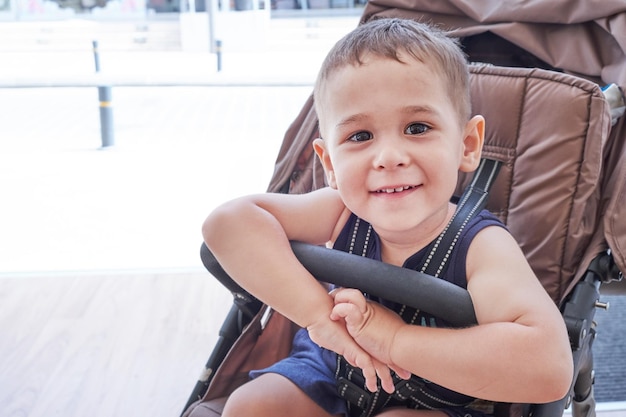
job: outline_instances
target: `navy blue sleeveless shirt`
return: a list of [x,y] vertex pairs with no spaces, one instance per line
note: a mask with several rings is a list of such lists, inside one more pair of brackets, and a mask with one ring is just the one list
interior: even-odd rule
[[[276,373],[288,378],[331,415],[338,414],[348,415],[347,402],[337,394],[335,375],[337,356],[334,352],[321,348],[310,339],[306,329],[301,329],[294,337],[292,351],[288,357],[267,368],[250,372],[250,378],[255,378],[266,373]],[[467,224],[459,238],[454,250],[451,254],[448,267],[441,278],[463,288],[467,288],[466,271],[466,258],[469,247],[474,237],[483,229],[490,226],[506,227],[496,217],[486,211],[482,211]],[[468,403],[473,399],[426,381],[430,391],[453,404]],[[343,228],[334,245],[334,249],[349,252],[351,233],[358,218],[353,214]],[[405,320],[414,324],[435,327],[449,327],[445,321],[422,312],[412,312],[411,320]],[[378,236],[372,231],[365,256],[372,259],[381,260],[381,244]],[[407,259],[403,266],[412,269],[418,269],[429,248],[424,248]],[[400,314],[404,307],[390,301],[371,298]],[[452,410],[444,410],[449,415],[456,415]]]

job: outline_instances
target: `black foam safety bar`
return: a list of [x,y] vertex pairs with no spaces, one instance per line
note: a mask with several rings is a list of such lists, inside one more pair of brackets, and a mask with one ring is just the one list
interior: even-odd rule
[[[292,242],[291,245],[295,255],[304,266],[317,280],[343,287],[355,288],[372,295],[413,307],[439,317],[457,327],[471,326],[477,323],[472,301],[468,291],[444,280],[409,269],[399,267],[356,255],[300,242]],[[246,293],[242,288],[231,279],[221,267],[210,251],[203,245],[201,252],[202,261],[209,272],[217,278],[226,288],[235,293]]]
[[477,321],[470,295],[467,291],[451,283],[417,271],[388,264],[382,262],[332,249],[298,242],[292,242],[292,248],[297,258],[316,279],[343,287],[357,288],[366,293],[422,310],[441,318],[458,327],[474,325]]

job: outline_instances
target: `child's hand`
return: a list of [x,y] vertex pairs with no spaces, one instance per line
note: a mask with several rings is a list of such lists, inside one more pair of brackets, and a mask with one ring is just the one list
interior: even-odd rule
[[343,356],[350,365],[361,369],[365,378],[367,389],[373,392],[377,391],[377,376],[380,378],[383,389],[391,394],[395,389],[389,368],[366,352],[360,347],[350,335],[343,323],[326,317],[326,320],[322,319],[317,322],[307,326],[310,338],[320,346],[333,351]]
[[377,303],[367,301],[360,291],[353,289],[339,289],[332,292],[335,304],[331,314],[331,320],[344,320],[349,333],[360,346],[375,359],[386,364],[389,368],[394,370],[399,377],[406,379],[410,378],[410,372],[394,366],[390,356],[391,348],[396,332],[405,324],[398,315]]

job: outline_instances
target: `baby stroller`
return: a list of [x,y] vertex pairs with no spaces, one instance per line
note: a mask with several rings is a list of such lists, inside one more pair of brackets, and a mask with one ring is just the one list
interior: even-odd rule
[[[571,404],[574,416],[595,416],[592,347],[595,334],[594,309],[601,306],[599,287],[621,279],[626,269],[626,221],[622,220],[626,207],[626,117],[620,117],[624,110],[623,90],[626,86],[626,5],[585,6],[573,1],[549,1],[519,10],[503,2],[469,5],[461,0],[370,0],[364,11],[362,23],[378,16],[401,17],[434,22],[459,36],[472,63],[472,111],[485,116],[488,128],[483,156],[500,170],[494,182],[489,169],[480,169],[474,179],[463,175],[456,190],[458,195],[489,194],[487,208],[502,219],[519,243],[547,292],[562,311],[574,355],[575,373],[570,395],[551,404],[492,404],[496,416],[560,416]],[[294,325],[253,298],[228,278],[204,245],[200,253],[206,268],[234,294],[234,304],[223,325],[218,342],[182,414],[187,417],[218,416],[228,395],[247,379],[247,370],[264,367],[289,354]],[[467,325],[476,321],[468,293],[431,277],[335,251],[294,243],[293,250],[305,266],[320,280],[353,287],[430,312],[458,325]],[[284,137],[269,192],[303,193],[324,186],[323,170],[313,155],[310,143],[317,135],[316,116],[310,98]],[[392,276],[381,289],[376,286],[377,273]],[[398,283],[398,288],[389,288],[389,282]],[[604,91],[599,87],[615,84]]]

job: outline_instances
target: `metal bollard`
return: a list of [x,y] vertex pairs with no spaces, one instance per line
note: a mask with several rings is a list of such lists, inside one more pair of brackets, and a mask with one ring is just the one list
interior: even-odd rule
[[113,113],[112,104],[112,97],[111,86],[99,86],[98,89],[100,116],[101,138],[102,148],[110,147],[114,145]]
[[96,72],[100,72],[100,61],[99,56],[98,41],[93,39],[92,43],[94,59],[95,66],[95,70]]
[[217,67],[217,71],[220,72],[222,68],[222,42],[221,40],[217,40],[215,41],[216,45]]

